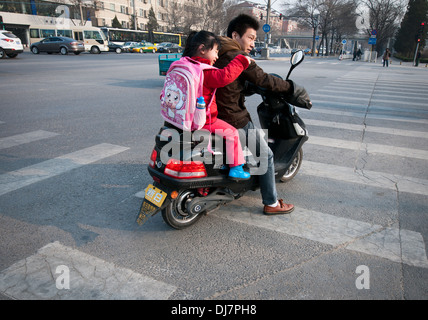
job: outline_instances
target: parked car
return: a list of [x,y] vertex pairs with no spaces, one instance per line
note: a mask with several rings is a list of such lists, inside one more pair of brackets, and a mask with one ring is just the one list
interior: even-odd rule
[[157,50],[156,46],[153,44],[149,42],[142,42],[132,48],[132,52],[146,53],[149,52],[155,53]]
[[50,37],[44,39],[39,42],[33,43],[30,48],[30,49],[33,54],[39,54],[40,52],[55,53],[61,53],[62,55],[66,55],[70,52],[72,52],[76,55],[80,54],[80,53],[85,51],[84,44],[82,41],[78,41],[74,39],[66,37]]
[[108,47],[109,45],[109,51],[112,52],[117,52],[115,53],[120,54],[123,50],[123,46],[121,45],[116,44],[112,42],[109,42]]
[[157,51],[161,53],[181,53],[183,50],[183,48],[177,44],[174,43],[170,43],[160,47],[158,45],[158,49]]
[[[312,53],[312,49],[310,48],[306,48],[304,51],[305,55],[311,55]],[[316,48],[315,50],[315,54],[318,54],[318,50]]]
[[170,42],[161,42],[163,43],[155,44],[157,48],[157,51],[159,51],[159,49],[167,45],[168,44],[172,43]]
[[15,58],[18,54],[23,52],[23,46],[20,39],[11,32],[9,31],[4,30],[0,30],[0,59],[5,58],[6,56],[10,58]]
[[260,55],[261,55],[262,49],[265,47],[254,47],[251,52],[250,54],[253,56]]
[[123,52],[129,52],[132,50],[130,49],[134,47],[139,44],[138,43],[138,42],[125,42],[123,46],[122,47]]

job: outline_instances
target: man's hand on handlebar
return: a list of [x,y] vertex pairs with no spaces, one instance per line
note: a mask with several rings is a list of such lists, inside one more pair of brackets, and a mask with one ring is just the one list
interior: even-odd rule
[[290,93],[285,96],[286,101],[291,104],[295,106],[307,109],[311,109],[312,105],[309,95],[305,89],[297,84],[290,80],[285,80],[290,83],[291,88]]

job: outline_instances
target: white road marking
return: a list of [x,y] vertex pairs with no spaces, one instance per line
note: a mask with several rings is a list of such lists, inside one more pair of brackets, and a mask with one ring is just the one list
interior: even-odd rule
[[363,143],[355,141],[352,141],[337,139],[322,137],[310,136],[309,140],[305,143],[330,147],[348,149],[357,151],[365,149],[368,154],[374,154],[378,153],[391,155],[396,156],[426,160],[428,160],[428,151],[425,150],[408,148],[368,143]]
[[332,128],[349,130],[356,131],[363,131],[376,133],[380,133],[392,135],[397,135],[402,136],[419,138],[428,139],[428,132],[417,131],[396,129],[394,128],[379,127],[375,126],[365,126],[361,124],[354,124],[348,123],[327,121],[310,119],[305,119],[304,122],[308,125],[327,127]]
[[0,139],[0,149],[3,149],[20,145],[36,141],[53,137],[59,135],[59,134],[47,131],[42,130],[38,130],[36,131],[30,132],[12,136],[3,138]]
[[[363,105],[368,105],[370,100],[370,105],[374,105],[377,103],[400,104],[414,106],[422,106],[426,107],[428,104],[425,102],[421,103],[413,101],[409,102],[410,96],[405,100],[393,99],[395,100],[387,99],[379,99],[375,97],[372,97],[372,93],[369,89],[366,93],[358,93],[359,97],[352,96],[343,91],[339,91],[335,94],[330,94],[316,93],[309,95],[312,97],[317,97],[327,99],[327,98],[336,99],[342,99],[344,105],[349,103],[345,101],[358,101]],[[427,99],[422,97],[418,98],[410,98],[413,99],[419,99],[424,101]],[[365,103],[361,103],[363,101],[368,101]],[[324,100],[323,100],[325,102],[329,102]],[[405,97],[400,97],[403,98]]]
[[74,152],[27,167],[0,175],[0,196],[7,193],[32,184],[53,177],[71,170],[100,160],[122,152],[130,148],[104,143]]
[[304,160],[301,168],[298,174],[303,174],[313,176],[342,181],[344,182],[361,184],[369,186],[377,187],[404,192],[423,195],[428,195],[428,180],[400,175],[391,174],[368,170],[355,170],[352,168]]
[[[351,117],[364,118],[366,114],[364,110],[353,112],[329,109],[323,106],[323,108],[319,108],[315,107],[310,110],[303,109],[298,111],[300,113],[316,113],[333,115]],[[387,120],[389,121],[404,122],[428,124],[428,120],[415,117],[416,118],[409,118],[400,116],[388,115],[383,115],[371,114],[370,111],[367,115],[367,119]],[[308,119],[304,119],[305,124]]]
[[[14,299],[31,300],[120,300],[162,300],[167,299],[175,292],[176,287],[135,272],[129,269],[117,266],[112,263],[63,245],[58,242],[54,242],[47,245],[38,250],[35,254],[15,263],[8,268],[0,272],[0,292]],[[62,271],[58,272],[58,266],[64,266],[68,268],[68,272]],[[65,287],[67,273],[68,277],[69,288]]]
[[428,268],[428,261],[425,250],[425,245],[421,234],[408,230],[402,230],[350,219],[305,209],[298,207],[289,215],[266,216],[258,212],[250,212],[246,210],[234,210],[230,208],[212,213],[214,216],[270,230],[315,241],[336,247],[341,246],[348,250],[356,251],[384,258],[393,261],[419,267]]

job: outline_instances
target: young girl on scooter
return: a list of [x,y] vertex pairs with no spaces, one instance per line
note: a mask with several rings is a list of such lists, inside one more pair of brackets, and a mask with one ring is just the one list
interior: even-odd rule
[[[203,128],[211,132],[221,136],[226,139],[226,162],[230,166],[229,177],[236,180],[246,180],[250,178],[250,174],[242,169],[245,162],[239,136],[238,130],[234,127],[222,120],[217,118],[218,114],[216,100],[213,96],[215,89],[226,86],[236,80],[242,72],[248,67],[251,62],[249,57],[243,55],[239,55],[234,59],[223,69],[210,69],[204,70],[203,97],[206,102],[211,101],[210,107],[206,111],[206,122]],[[220,41],[213,33],[202,30],[202,31],[190,33],[183,53],[183,57],[187,56],[196,61],[208,64],[212,66],[218,58],[218,54]]]

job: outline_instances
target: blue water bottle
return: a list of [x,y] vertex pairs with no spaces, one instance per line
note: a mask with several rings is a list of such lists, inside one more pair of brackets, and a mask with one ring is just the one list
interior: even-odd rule
[[204,97],[202,96],[198,98],[197,101],[197,106],[195,106],[199,109],[205,109],[206,105],[204,99]]
[[203,127],[205,125],[206,121],[206,106],[203,95],[197,99],[196,109],[194,115],[193,121],[193,125],[195,129],[199,129]]

